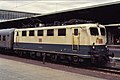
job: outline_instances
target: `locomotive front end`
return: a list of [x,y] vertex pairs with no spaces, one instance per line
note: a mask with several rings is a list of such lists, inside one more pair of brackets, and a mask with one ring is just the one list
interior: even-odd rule
[[90,33],[89,31],[90,35],[89,33],[90,38],[89,36],[90,42],[90,46],[91,44],[89,53],[91,57],[91,61],[92,63],[96,63],[102,65],[100,64],[104,65],[102,64],[108,64],[106,63],[110,62],[110,57],[114,57],[114,54],[113,53],[109,53],[109,49],[107,48],[106,41],[107,43],[106,38],[106,31],[104,26],[102,25],[96,24],[96,26],[94,27],[90,27],[89,29]]

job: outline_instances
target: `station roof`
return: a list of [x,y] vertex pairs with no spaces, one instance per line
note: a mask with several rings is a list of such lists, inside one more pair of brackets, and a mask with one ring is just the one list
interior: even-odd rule
[[25,12],[21,11],[23,12],[19,11],[7,10],[0,9],[0,11],[8,12],[19,13],[30,14],[37,15],[41,15],[36,13]]
[[62,22],[67,21],[71,19],[77,19],[86,20],[95,21],[101,24],[105,24],[103,25],[110,24],[115,24],[120,23],[120,1],[116,2],[115,2],[103,4],[90,6],[79,8],[74,9],[60,12],[53,13],[44,15],[37,16],[29,18],[25,18],[16,20],[13,20],[5,22],[0,23],[0,28],[13,27],[14,27],[14,28],[19,26],[19,27],[23,25],[24,24],[30,23],[33,24],[42,22],[45,23],[53,23],[54,21],[58,21]]
[[48,21],[48,23],[54,21],[66,21],[72,19],[76,19],[89,20],[98,22],[102,24],[111,24],[120,23],[120,9],[119,11],[120,7],[120,1],[116,2],[109,3],[90,6],[79,8],[73,9],[66,11],[54,13],[47,15],[43,15],[39,17],[42,21],[46,20],[44,21]]

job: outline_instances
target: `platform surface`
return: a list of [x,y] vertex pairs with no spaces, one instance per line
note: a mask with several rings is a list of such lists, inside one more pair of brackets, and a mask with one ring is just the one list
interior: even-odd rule
[[93,77],[91,76],[83,75],[75,73],[63,71],[62,70],[58,70],[47,67],[44,67],[36,65],[25,63],[12,60],[1,58],[0,59],[0,80],[105,80],[105,79]]

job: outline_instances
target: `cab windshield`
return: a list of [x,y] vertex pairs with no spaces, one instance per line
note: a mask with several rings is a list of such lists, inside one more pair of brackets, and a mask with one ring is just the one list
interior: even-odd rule
[[100,28],[101,35],[104,36],[105,36],[105,29],[104,28]]
[[99,35],[98,30],[98,28],[91,27],[90,30],[90,34],[94,36]]

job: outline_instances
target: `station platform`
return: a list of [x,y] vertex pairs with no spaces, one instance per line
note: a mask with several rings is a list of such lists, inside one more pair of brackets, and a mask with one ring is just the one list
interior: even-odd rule
[[47,67],[40,66],[26,63],[21,62],[7,59],[1,58],[0,59],[0,80],[106,80],[104,79],[95,77],[79,74],[70,72],[59,70],[54,69]]

